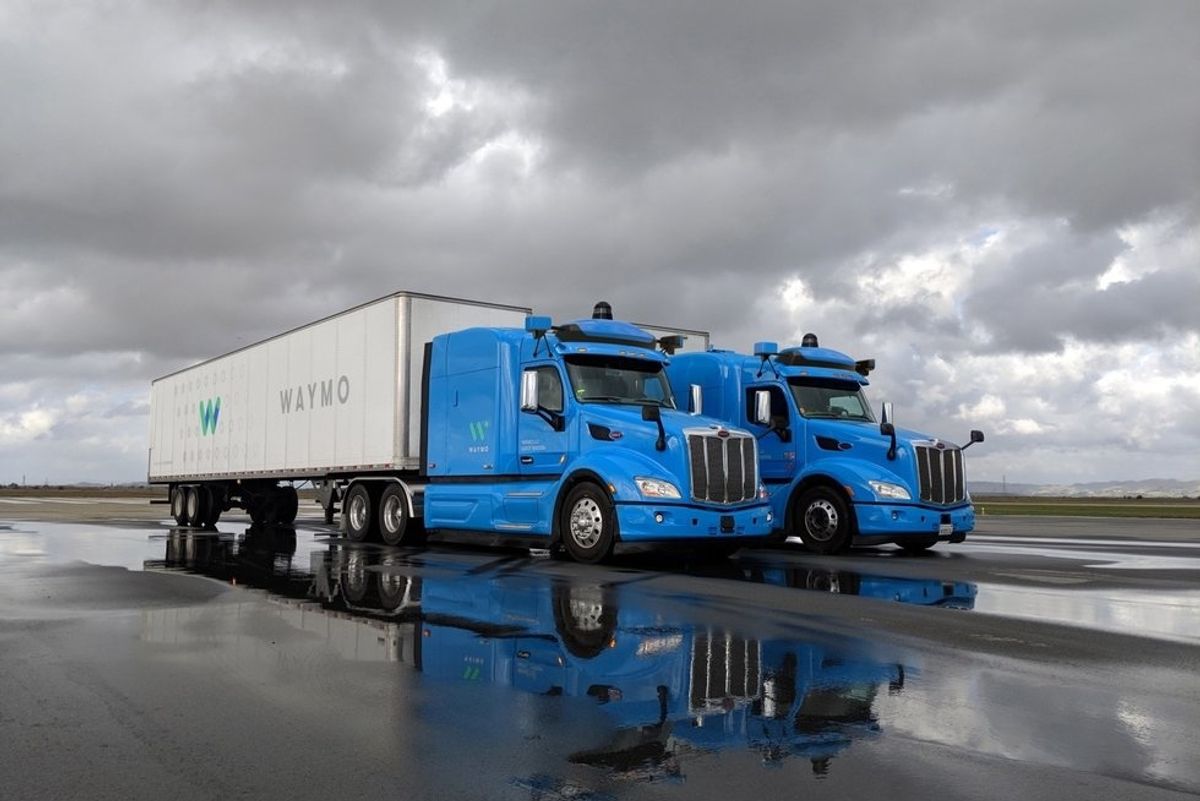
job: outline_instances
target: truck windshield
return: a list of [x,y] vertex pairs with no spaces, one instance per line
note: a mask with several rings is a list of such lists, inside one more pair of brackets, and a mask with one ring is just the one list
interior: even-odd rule
[[625,404],[656,405],[671,408],[675,406],[662,364],[654,361],[624,357],[600,355],[574,355],[566,357],[567,370],[575,398],[582,402]]
[[874,422],[873,415],[860,386],[856,382],[814,378],[791,378],[788,383],[799,412],[806,418],[831,418]]

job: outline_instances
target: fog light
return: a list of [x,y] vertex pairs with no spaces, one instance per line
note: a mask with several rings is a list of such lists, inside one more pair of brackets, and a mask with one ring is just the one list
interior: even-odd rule
[[898,520],[901,514],[897,511],[892,511],[891,515],[893,520]]
[[664,515],[660,512],[655,514],[655,521],[660,524],[664,522]]
[[766,522],[768,523],[772,523],[773,521],[773,515],[770,511],[766,515]]

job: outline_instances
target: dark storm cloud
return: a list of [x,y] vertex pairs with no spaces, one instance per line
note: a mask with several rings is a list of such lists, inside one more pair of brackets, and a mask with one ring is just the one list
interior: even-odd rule
[[[1200,107],[1189,88],[1200,83],[1200,9],[1192,2],[955,3],[947,1],[714,4],[500,4],[118,2],[102,8],[0,0],[0,109],[0,304],[0,361],[24,400],[47,408],[75,382],[93,381],[78,354],[110,367],[115,388],[402,287],[533,305],[560,318],[584,314],[602,296],[628,317],[709,329],[738,347],[816,327],[830,337],[881,349],[915,386],[941,380],[934,356],[1057,352],[1072,342],[1174,344],[1194,331],[1200,198]],[[1129,231],[1157,230],[1158,262],[1100,290],[1097,282],[1117,258],[1143,257]],[[937,279],[907,274],[908,257],[948,253],[956,268]],[[943,396],[911,398],[946,416],[981,389],[965,383]],[[986,228],[1001,244],[979,257],[971,240]],[[799,278],[810,300],[796,308],[785,295]],[[969,275],[953,292],[936,283]]]

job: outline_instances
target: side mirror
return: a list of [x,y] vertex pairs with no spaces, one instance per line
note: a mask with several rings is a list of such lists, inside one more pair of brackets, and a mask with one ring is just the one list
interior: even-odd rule
[[983,432],[979,430],[971,430],[969,436],[969,442],[961,448],[964,450],[972,444],[977,443],[981,443],[985,441],[985,438]]
[[652,421],[656,423],[658,428],[658,437],[655,445],[657,450],[662,451],[666,450],[667,446],[665,430],[661,417],[661,407],[656,404],[642,406],[641,416],[644,421]]
[[527,370],[522,373],[521,381],[520,400],[520,408],[522,412],[535,412],[539,409],[538,386],[538,376],[536,370]]
[[755,408],[754,419],[757,424],[769,426],[771,423],[771,405],[770,392],[767,390],[758,390],[754,394]]
[[697,384],[692,384],[689,388],[689,412],[694,415],[701,415],[703,412],[703,399],[701,386]]
[[894,423],[893,422],[893,405],[891,401],[886,401],[882,404],[881,417],[879,428],[881,435],[890,437],[890,445],[886,456],[890,460],[895,460],[897,456],[897,441]]

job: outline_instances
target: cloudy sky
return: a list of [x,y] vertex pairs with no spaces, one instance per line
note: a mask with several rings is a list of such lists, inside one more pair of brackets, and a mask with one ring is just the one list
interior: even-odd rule
[[877,360],[872,397],[895,400],[899,422],[956,440],[978,426],[989,440],[971,450],[973,479],[1051,482],[1200,476],[1200,3],[1176,2],[889,0],[842,2],[375,3],[0,0],[0,481],[136,480],[145,477],[148,381],[175,368],[399,288],[528,304],[559,319],[587,314],[596,298],[611,300],[619,316],[712,330],[715,344],[745,349],[758,338],[793,342],[810,329],[827,345]]

